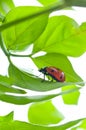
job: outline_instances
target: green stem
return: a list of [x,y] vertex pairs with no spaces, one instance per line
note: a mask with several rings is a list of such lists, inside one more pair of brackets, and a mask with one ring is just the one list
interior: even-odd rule
[[0,44],[2,49],[4,53],[7,57],[9,61],[10,63],[11,61],[10,62],[10,57],[9,53],[6,48],[3,42],[2,37],[0,32]]
[[0,31],[5,30],[7,28],[20,23],[27,20],[27,19],[31,19],[41,15],[43,14],[50,13],[56,10],[60,10],[69,6],[64,3],[60,5],[55,4],[54,6],[46,7],[48,8],[44,7],[42,11],[38,12],[35,13],[30,15],[16,20],[6,23],[1,26],[0,27]]
[[8,51],[7,50],[3,42],[2,37],[0,32],[0,44],[2,49],[4,53],[7,57],[10,63],[11,63],[10,56],[21,57],[31,57],[31,54],[25,55],[23,55],[13,54]]
[[9,53],[10,56],[19,57],[31,57],[31,54],[26,55],[22,55]]
[[0,34],[0,44],[2,49],[6,56],[10,55],[9,54],[5,46],[4,46],[1,33]]

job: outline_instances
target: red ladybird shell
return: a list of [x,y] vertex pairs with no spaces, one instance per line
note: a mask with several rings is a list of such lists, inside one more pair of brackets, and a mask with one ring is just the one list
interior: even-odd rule
[[51,67],[46,67],[46,70],[48,74],[49,75],[57,81],[62,82],[66,81],[65,80],[65,75],[63,71],[55,67],[49,66]]

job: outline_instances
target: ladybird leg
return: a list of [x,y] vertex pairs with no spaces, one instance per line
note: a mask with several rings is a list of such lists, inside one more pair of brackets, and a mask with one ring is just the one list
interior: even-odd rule
[[52,83],[54,80],[52,76],[49,76],[49,79]]
[[53,82],[53,78],[52,76],[51,82]]
[[44,75],[44,81],[45,79],[45,73]]
[[45,75],[44,73],[44,77],[42,81],[40,82],[44,82],[45,80]]
[[48,80],[50,81],[51,80],[49,75],[47,75]]
[[49,75],[47,77],[49,81],[53,82],[53,78]]

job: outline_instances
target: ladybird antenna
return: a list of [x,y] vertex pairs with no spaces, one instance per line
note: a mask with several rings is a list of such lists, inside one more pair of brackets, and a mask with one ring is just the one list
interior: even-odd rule
[[42,73],[37,76],[39,77],[43,74]]

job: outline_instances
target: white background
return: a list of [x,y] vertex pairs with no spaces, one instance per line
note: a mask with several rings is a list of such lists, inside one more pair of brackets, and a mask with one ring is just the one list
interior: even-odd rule
[[[67,121],[83,117],[86,117],[86,100],[85,102],[86,96],[86,86],[81,90],[81,94],[80,96],[78,105],[64,105],[63,101],[62,101],[61,97],[60,97],[53,99],[53,102],[58,109],[63,113],[66,118]],[[28,121],[27,116],[28,106],[30,105],[22,105],[24,106],[15,105],[7,103],[0,101],[0,115],[4,115],[10,113],[8,112],[14,111],[14,119],[25,121]],[[68,10],[58,11],[52,14],[58,15],[63,14],[64,14],[73,18],[80,24],[84,21],[86,21],[86,14],[85,16],[86,9],[84,8],[82,8],[74,7],[74,10]],[[70,58],[71,61],[76,72],[86,81],[86,53],[78,58]],[[29,66],[29,62],[28,58],[24,58],[22,61],[22,58],[16,58],[16,61],[14,58],[16,65],[20,66],[25,69],[28,70],[35,70],[36,68],[31,62],[31,67]],[[0,49],[0,74],[6,75],[7,74],[8,62],[2,51]],[[16,5],[16,6],[23,5],[41,5],[35,0],[14,0]]]

